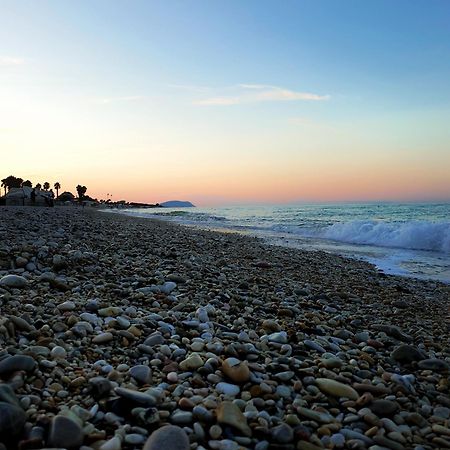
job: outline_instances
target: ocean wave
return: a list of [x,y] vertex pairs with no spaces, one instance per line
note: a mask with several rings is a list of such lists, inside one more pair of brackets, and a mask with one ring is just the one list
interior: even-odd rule
[[423,221],[392,222],[369,220],[356,220],[347,222],[340,222],[324,227],[314,229],[310,228],[296,227],[289,231],[287,227],[274,226],[274,231],[280,231],[289,232],[306,237],[322,238],[341,242],[364,245],[369,245],[417,250],[423,250],[450,253],[450,221],[437,222]]
[[198,212],[184,211],[171,211],[169,212],[160,212],[154,213],[154,217],[158,218],[168,218],[179,219],[183,222],[207,222],[205,223],[214,222],[224,222],[228,220],[228,219],[222,216],[218,216],[210,214]]
[[345,223],[336,223],[328,227],[324,232],[323,236],[328,239],[359,244],[367,244],[388,247],[393,247],[409,249],[434,251],[450,253],[450,222],[437,222],[421,221],[399,222],[367,221],[353,221]]

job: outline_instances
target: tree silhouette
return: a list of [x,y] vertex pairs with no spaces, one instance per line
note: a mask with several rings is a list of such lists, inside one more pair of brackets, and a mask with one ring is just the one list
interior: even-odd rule
[[40,190],[42,187],[43,186],[39,183],[37,183],[35,187],[36,190]]
[[54,190],[55,188],[57,195],[57,199],[59,196],[59,189],[61,188],[61,184],[59,182],[55,182],[54,186]]
[[11,175],[1,180],[1,186],[4,187],[5,191],[5,196],[8,189],[8,191],[12,188],[19,188],[22,186],[23,180],[24,179],[20,178]]
[[43,185],[43,189],[47,191],[48,191],[50,187],[50,183],[49,182],[45,182]]
[[28,187],[32,188],[32,182],[29,180],[27,180],[22,183],[22,187]]
[[85,186],[77,185],[76,189],[78,194],[79,200],[80,204],[81,203],[84,197],[87,190],[87,187]]

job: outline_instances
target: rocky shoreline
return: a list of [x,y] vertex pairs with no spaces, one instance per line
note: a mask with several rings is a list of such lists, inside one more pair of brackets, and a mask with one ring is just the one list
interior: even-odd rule
[[2,208],[0,215],[0,449],[35,449],[50,448],[115,450],[266,449],[281,450],[333,448],[383,450],[450,448],[449,345],[449,285],[380,274],[369,264],[322,253],[267,246],[255,238],[197,230],[157,221],[72,209]]

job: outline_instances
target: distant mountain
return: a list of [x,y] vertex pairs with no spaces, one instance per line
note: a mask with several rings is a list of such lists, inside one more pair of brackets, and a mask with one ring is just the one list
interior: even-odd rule
[[171,200],[173,201],[169,201],[161,203],[159,204],[163,207],[175,208],[188,207],[196,207],[191,202],[187,201],[183,201]]

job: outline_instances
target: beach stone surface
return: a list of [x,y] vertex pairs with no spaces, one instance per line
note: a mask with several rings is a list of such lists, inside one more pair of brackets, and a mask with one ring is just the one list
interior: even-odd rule
[[0,280],[20,280],[0,284],[0,449],[149,450],[188,450],[405,449],[426,450],[450,447],[450,400],[449,395],[450,339],[445,315],[449,310],[450,287],[443,284],[380,274],[370,264],[320,252],[308,252],[269,245],[262,240],[237,234],[210,232],[157,221],[79,208],[0,208]]

